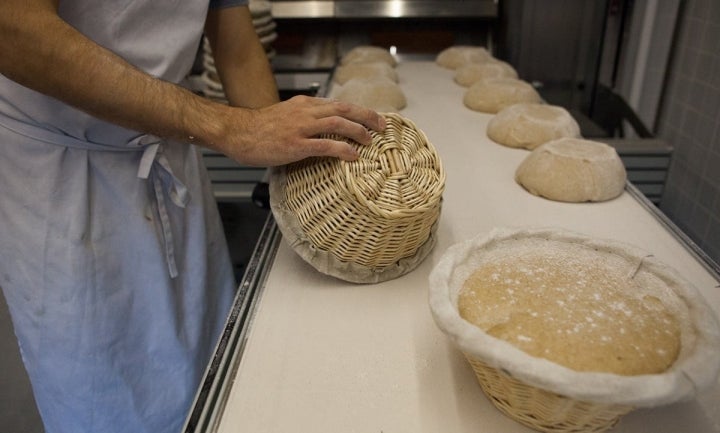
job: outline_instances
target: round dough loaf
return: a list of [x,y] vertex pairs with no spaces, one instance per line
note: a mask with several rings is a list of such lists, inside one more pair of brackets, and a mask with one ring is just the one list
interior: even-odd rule
[[500,144],[515,148],[525,148],[531,150],[546,142],[565,137],[580,138],[580,129],[578,124],[568,111],[562,107],[544,104],[536,104],[518,103],[505,108],[496,114],[489,122],[487,128],[487,134],[490,139]]
[[626,375],[658,374],[667,370],[676,360],[681,348],[681,323],[688,323],[687,311],[679,297],[659,278],[648,273],[633,272],[634,263],[630,263],[623,257],[598,251],[581,244],[540,241],[526,245],[509,243],[505,250],[498,248],[496,256],[480,264],[465,282],[459,292],[458,309],[460,316],[497,338],[504,340],[533,356],[546,359],[577,371],[586,372],[603,372]]
[[341,65],[347,65],[353,63],[362,63],[381,62],[385,63],[394,68],[397,64],[395,57],[386,49],[374,46],[358,46],[347,52],[340,60]]
[[338,92],[335,99],[356,104],[381,112],[396,112],[404,108],[407,104],[405,96],[401,89],[396,83],[389,79],[384,77],[378,77],[370,79],[363,79],[357,78],[347,81]]
[[542,102],[541,97],[532,85],[522,80],[507,78],[495,78],[479,81],[469,87],[464,96],[463,103],[469,108],[475,111],[494,114],[511,105],[519,103],[538,103]]
[[615,149],[603,143],[575,138],[562,138],[545,143],[533,150],[518,167],[515,174],[515,180],[532,194],[558,201],[568,202],[605,201],[619,196],[624,190],[626,179],[626,172],[624,166]]
[[517,79],[518,75],[515,69],[509,63],[497,60],[495,61],[480,63],[472,63],[466,64],[457,68],[454,78],[455,82],[465,87],[468,87],[477,82],[485,79],[496,78],[512,78]]
[[369,79],[380,77],[388,78],[394,82],[398,82],[398,75],[393,67],[384,62],[370,62],[368,63],[352,63],[345,65],[341,65],[337,67],[334,76],[334,81],[341,85],[354,78]]
[[436,58],[436,63],[445,68],[454,70],[468,63],[481,63],[494,60],[492,56],[485,47],[460,45],[459,45],[447,48],[440,52]]

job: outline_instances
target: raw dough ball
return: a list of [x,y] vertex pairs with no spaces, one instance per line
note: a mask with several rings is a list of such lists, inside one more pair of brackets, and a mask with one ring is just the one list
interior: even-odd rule
[[370,63],[351,63],[347,65],[341,65],[337,67],[334,76],[334,81],[341,85],[354,78],[369,79],[379,77],[385,77],[395,82],[398,82],[398,75],[393,67],[384,62],[372,62]]
[[466,64],[456,69],[454,80],[457,83],[465,87],[468,87],[480,80],[495,78],[512,78],[517,79],[518,75],[514,68],[509,64],[498,60],[484,63],[472,63]]
[[459,45],[447,48],[439,53],[436,58],[436,63],[443,67],[454,70],[468,63],[481,63],[494,60],[492,56],[485,47]]
[[615,149],[603,143],[575,138],[562,138],[545,143],[533,150],[518,167],[515,174],[516,181],[531,193],[552,200],[567,202],[605,201],[619,196],[624,190],[626,179],[626,172],[624,166]]
[[340,61],[341,65],[345,65],[353,63],[362,63],[381,62],[386,63],[393,68],[397,65],[397,61],[388,50],[380,47],[372,46],[359,46],[352,49],[343,56]]
[[498,112],[508,106],[519,103],[541,103],[541,97],[532,85],[524,81],[510,78],[495,78],[480,81],[475,83],[466,91],[463,102],[469,108],[473,110],[493,114]]
[[490,139],[500,144],[516,148],[525,148],[531,150],[546,142],[563,137],[580,137],[580,127],[568,111],[561,107],[552,105],[519,103],[505,108],[496,114],[489,122],[487,128],[487,134]]
[[404,94],[398,85],[390,79],[383,77],[370,79],[362,79],[356,78],[350,80],[343,85],[335,97],[337,100],[354,103],[380,112],[396,112],[406,107],[406,99]]
[[504,340],[533,356],[546,359],[577,371],[607,372],[623,375],[658,374],[667,370],[677,359],[681,346],[681,325],[687,318],[682,301],[660,278],[648,273],[633,273],[634,264],[621,256],[597,251],[584,245],[545,240],[538,245],[528,245],[525,249],[519,242],[502,252],[502,256],[490,258],[476,269],[465,282],[459,293],[458,308],[460,316],[497,338]]

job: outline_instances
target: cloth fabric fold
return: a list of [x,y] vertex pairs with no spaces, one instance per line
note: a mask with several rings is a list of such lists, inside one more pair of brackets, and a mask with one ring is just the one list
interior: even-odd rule
[[157,207],[160,220],[161,231],[170,278],[177,278],[178,272],[175,256],[175,247],[172,228],[166,205],[165,196],[167,195],[176,206],[184,208],[189,199],[187,187],[174,175],[169,163],[163,152],[164,139],[151,135],[143,135],[133,140],[134,144],[140,146],[144,149],[138,170],[138,178],[146,179],[152,184],[154,200]]
[[171,433],[179,430],[220,333],[236,287],[227,248],[209,180],[199,151],[186,143],[165,141],[150,135],[136,135],[113,146],[81,140],[11,118],[0,116],[0,217],[0,285],[7,300],[26,369],[30,377],[38,408],[48,432],[105,431],[143,433]]

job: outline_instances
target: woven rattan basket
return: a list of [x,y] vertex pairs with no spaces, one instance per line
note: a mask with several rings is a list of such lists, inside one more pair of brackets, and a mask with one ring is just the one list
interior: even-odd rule
[[[452,246],[443,255],[430,275],[430,307],[436,324],[453,342],[469,362],[484,393],[501,412],[522,424],[541,432],[601,432],[612,428],[623,415],[639,407],[654,407],[692,398],[699,392],[715,383],[720,365],[720,327],[712,310],[697,290],[674,271],[644,251],[618,242],[593,239],[576,233],[553,229],[497,229],[486,236],[481,236]],[[577,371],[543,358],[532,356],[508,342],[493,336],[461,317],[457,307],[460,289],[469,276],[483,263],[491,263],[499,257],[510,258],[521,256],[527,249],[518,249],[518,245],[543,252],[555,243],[571,243],[589,254],[608,255],[621,274],[654,282],[676,294],[681,315],[680,350],[673,364],[664,372],[653,374],[624,375],[591,371]]]
[[603,404],[577,400],[531,386],[514,378],[500,368],[493,368],[469,354],[464,353],[473,370],[482,389],[494,406],[511,418],[529,427],[542,432],[555,433],[580,433],[603,432],[613,427],[619,420],[621,416],[633,410],[633,405]]
[[311,158],[273,170],[270,183],[272,211],[283,235],[293,249],[320,272],[348,281],[362,283],[373,283],[398,277],[414,269],[431,250],[435,242],[435,232],[440,213],[445,174],[437,153],[423,132],[409,120],[397,114],[385,113],[387,128],[383,133],[371,132],[374,142],[366,146],[355,144],[360,156],[356,161],[348,162],[333,158]]

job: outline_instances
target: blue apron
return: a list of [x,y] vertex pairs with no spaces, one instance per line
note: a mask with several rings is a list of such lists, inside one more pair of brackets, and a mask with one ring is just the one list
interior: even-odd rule
[[[47,433],[118,432],[179,432],[222,328],[235,290],[232,270],[219,217],[199,151],[189,144],[170,142],[111,125],[0,77],[0,285],[7,300],[23,358]],[[145,1],[60,1],[60,13],[78,29],[154,75],[178,82],[189,70],[201,35],[207,2]],[[138,41],[156,36],[157,31],[164,31],[160,44],[138,46]],[[114,9],[116,15],[104,13],[103,8]]]

